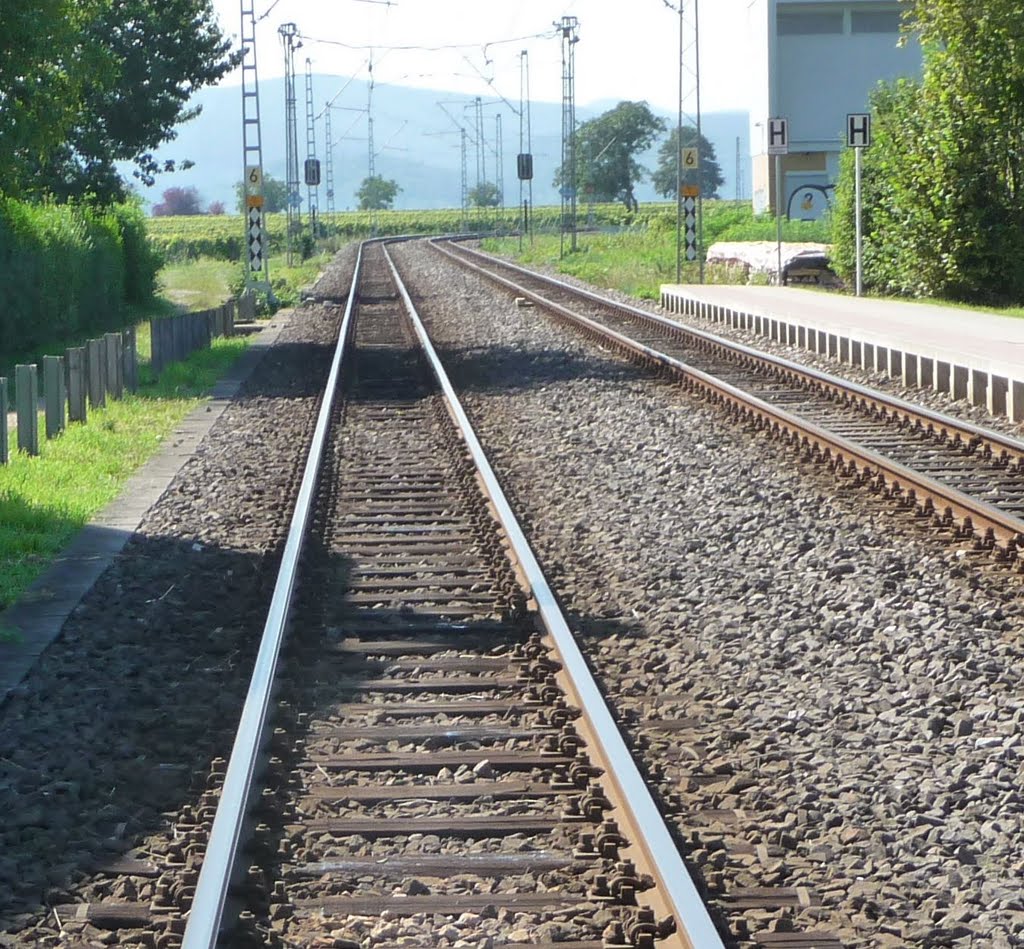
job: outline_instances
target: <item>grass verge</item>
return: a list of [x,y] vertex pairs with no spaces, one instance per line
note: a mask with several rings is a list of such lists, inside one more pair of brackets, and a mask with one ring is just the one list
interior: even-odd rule
[[57,439],[42,442],[40,456],[33,458],[21,453],[13,454],[9,465],[0,467],[0,609],[9,604],[37,577],[77,531],[118,494],[128,477],[159,448],[162,441],[205,395],[248,346],[246,337],[216,339],[211,347],[167,368],[157,381],[143,368],[139,392],[90,412],[88,424],[73,424]]
[[[676,223],[674,214],[666,211],[648,222],[609,233],[584,231],[578,234],[576,252],[569,251],[570,241],[556,234],[537,234],[519,250],[519,238],[489,239],[483,242],[486,249],[515,257],[527,264],[546,265],[600,287],[615,289],[643,299],[659,299],[661,284],[676,280]],[[706,247],[718,241],[775,240],[775,220],[767,217],[754,218],[748,206],[741,202],[705,202],[704,241]],[[826,222],[789,221],[784,223],[783,240],[802,242],[828,242],[828,231]],[[704,272],[707,283],[736,283],[739,275],[729,267],[709,264]],[[699,282],[698,264],[683,264],[682,282]],[[586,222],[585,212],[579,220]]]

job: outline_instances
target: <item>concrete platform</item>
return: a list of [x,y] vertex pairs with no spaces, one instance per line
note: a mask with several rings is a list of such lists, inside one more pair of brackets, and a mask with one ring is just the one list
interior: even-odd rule
[[17,688],[43,652],[59,635],[67,618],[92,586],[123,549],[152,505],[157,501],[238,392],[289,321],[293,311],[283,311],[266,323],[228,375],[218,382],[209,398],[188,415],[165,441],[163,448],[131,476],[120,495],[83,528],[18,600],[0,614],[0,631],[13,634],[13,641],[0,641],[0,705],[11,691]]
[[906,302],[860,298],[789,287],[773,287],[666,284],[661,287],[661,305],[671,314],[697,316],[743,329],[847,363],[900,378],[905,387],[927,387],[987,408],[991,414],[1024,421],[1024,320],[965,309]]

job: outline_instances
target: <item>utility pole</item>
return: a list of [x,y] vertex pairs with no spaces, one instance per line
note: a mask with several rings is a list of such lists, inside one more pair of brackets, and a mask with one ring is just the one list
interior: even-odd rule
[[297,134],[297,105],[295,85],[294,52],[301,44],[296,42],[297,32],[296,23],[284,23],[278,29],[284,51],[285,67],[285,119],[287,210],[286,235],[287,260],[290,267],[293,263],[293,239],[301,228],[299,171]]
[[328,102],[324,111],[325,135],[325,168],[327,211],[332,216],[335,212],[334,174],[333,159],[333,148],[331,114],[331,106]]
[[[523,216],[520,232],[520,250],[522,250],[522,232],[529,234],[532,245],[532,233],[530,229],[530,210],[532,206],[532,188],[533,170],[530,116],[529,77],[528,51],[524,49],[520,54],[520,66],[519,153],[517,157],[517,176],[519,180],[519,201]],[[528,197],[524,198],[524,180],[528,183]]]
[[497,191],[497,208],[503,212],[505,207],[504,196],[503,163],[503,144],[502,115],[498,112],[495,116],[496,129],[495,134],[495,184]]
[[467,166],[467,135],[465,127],[460,127],[461,137],[461,207],[462,231],[465,232],[467,228],[468,189]]
[[[700,149],[703,140],[700,95],[699,0],[689,0],[690,18],[686,18],[687,0],[676,0],[677,6],[667,0],[663,0],[666,6],[678,15],[679,27],[679,76],[676,167],[677,191],[677,241],[676,282],[682,282],[684,215],[684,202],[686,206],[686,259],[690,262],[698,261],[700,282],[704,283],[705,255],[703,245],[703,202]],[[694,161],[684,174],[682,137],[684,116],[696,131],[696,152],[690,151]]]
[[561,224],[560,255],[565,256],[565,235],[568,230],[571,236],[571,252],[577,252],[576,134],[575,105],[575,46],[578,42],[578,19],[574,16],[563,16],[560,23],[553,24],[561,30],[562,44],[562,151]]
[[368,134],[368,177],[373,178],[375,174],[374,121],[372,111],[372,100],[374,85],[372,60],[369,65],[369,78],[367,98]]
[[741,145],[741,138],[737,136],[735,142],[735,200],[740,200],[743,196],[741,180],[742,170]]
[[246,223],[246,244],[249,255],[249,264],[246,270],[246,291],[261,289],[271,293],[268,262],[269,250],[266,229],[263,178],[263,169],[255,27],[254,0],[240,0],[242,63],[242,113],[244,214]]
[[318,233],[318,192],[320,180],[320,172],[319,161],[316,156],[316,145],[311,58],[305,59],[305,97],[306,119],[306,159],[304,169],[304,178],[307,188],[307,204],[311,237],[315,243]]
[[484,138],[484,125],[482,99],[478,95],[475,99],[476,154],[476,185],[479,189],[484,180],[486,172],[485,167]]

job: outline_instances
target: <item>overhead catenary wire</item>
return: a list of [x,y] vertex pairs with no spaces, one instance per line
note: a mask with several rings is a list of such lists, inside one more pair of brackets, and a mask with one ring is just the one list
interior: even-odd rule
[[301,38],[305,42],[336,46],[352,50],[408,51],[431,52],[454,51],[477,49],[481,50],[486,58],[488,47],[515,43],[519,43],[532,39],[549,39],[560,34],[556,31],[547,30],[543,32],[487,42],[482,44],[478,42],[434,45],[421,45],[417,44],[399,45],[367,44],[354,44],[339,40],[320,38],[300,33]]

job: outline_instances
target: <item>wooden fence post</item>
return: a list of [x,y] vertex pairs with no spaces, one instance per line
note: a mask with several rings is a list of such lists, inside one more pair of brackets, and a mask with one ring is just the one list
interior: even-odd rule
[[121,341],[120,333],[106,333],[103,338],[105,353],[105,385],[107,393],[115,400],[120,400],[123,396],[123,380],[121,368],[121,355],[120,351]]
[[88,339],[86,346],[88,393],[90,405],[94,408],[104,407],[106,403],[105,380],[105,348],[103,339]]
[[150,319],[151,343],[151,354],[150,365],[154,375],[158,376],[163,367],[162,342],[160,327],[161,320],[154,318]]
[[138,364],[136,327],[132,326],[122,332],[122,370],[125,387],[129,392],[134,393],[138,388]]
[[66,428],[66,395],[63,360],[61,356],[45,355],[43,359],[43,386],[45,406],[46,439],[54,439]]
[[38,385],[37,366],[33,364],[16,365],[15,385],[16,389],[15,399],[17,414],[17,439],[19,449],[31,455],[39,455],[38,402]]
[[68,397],[68,416],[70,421],[86,423],[87,419],[87,397],[86,351],[85,347],[75,347],[67,349],[65,353]]

